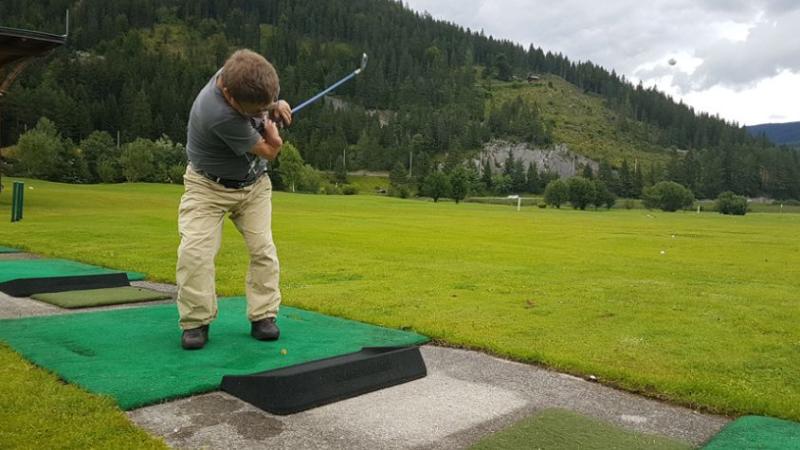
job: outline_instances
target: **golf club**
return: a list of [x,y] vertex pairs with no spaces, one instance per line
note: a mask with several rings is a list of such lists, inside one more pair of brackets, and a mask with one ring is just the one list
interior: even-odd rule
[[312,97],[308,99],[292,109],[292,116],[296,115],[302,109],[317,101],[325,95],[337,88],[337,87],[353,78],[362,72],[366,68],[368,59],[367,54],[363,52],[360,67],[355,70],[343,78]]
[[[337,87],[353,78],[362,72],[367,66],[368,57],[366,53],[362,53],[362,57],[360,66],[352,72],[317,94],[303,102],[299,105],[292,109],[292,115],[294,116],[302,109],[317,101],[325,95],[337,88]],[[260,133],[263,133],[266,117],[263,119],[251,119],[252,126],[257,129]],[[256,157],[251,157],[245,154],[245,157],[249,159],[250,173],[255,172],[255,166],[260,158]],[[283,123],[278,123],[278,126],[283,126]]]

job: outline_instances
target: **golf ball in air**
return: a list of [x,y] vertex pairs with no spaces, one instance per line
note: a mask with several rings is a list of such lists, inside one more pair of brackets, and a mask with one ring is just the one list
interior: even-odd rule
[[663,250],[661,250],[660,253],[661,255],[665,255],[663,254],[667,253]]

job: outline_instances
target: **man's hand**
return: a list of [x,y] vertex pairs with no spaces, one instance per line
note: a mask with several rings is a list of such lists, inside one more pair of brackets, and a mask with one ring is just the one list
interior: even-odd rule
[[292,111],[290,105],[286,101],[282,100],[278,100],[275,105],[271,109],[269,115],[269,119],[280,125],[285,126],[291,125],[292,119]]
[[280,135],[276,124],[265,115],[263,118],[263,127],[257,127],[263,139],[260,141],[250,149],[250,153],[254,154],[262,158],[272,161],[277,157],[280,152],[283,141]]
[[264,125],[264,131],[262,135],[264,140],[267,145],[276,149],[280,148],[282,146],[283,142],[278,129],[276,123],[269,118],[265,118]]

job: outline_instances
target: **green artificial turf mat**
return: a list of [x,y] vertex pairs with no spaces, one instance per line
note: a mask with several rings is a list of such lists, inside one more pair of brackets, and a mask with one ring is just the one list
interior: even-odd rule
[[[0,261],[0,283],[19,279],[60,277],[69,276],[92,275],[104,274],[122,272],[120,271],[62,259],[31,259],[27,260],[6,260]],[[127,272],[128,278],[131,281],[143,280],[145,274],[136,272]]]
[[59,375],[62,379],[96,393],[106,394],[116,399],[121,408],[130,409],[165,400],[218,389],[222,376],[249,374],[359,351],[362,347],[379,346],[404,346],[424,343],[428,338],[414,333],[379,327],[288,307],[281,307],[278,323],[281,329],[281,339],[273,342],[256,341],[249,336],[250,325],[246,317],[246,302],[243,296],[220,300],[218,319],[211,325],[209,342],[203,350],[186,351],[181,348],[176,305],[163,305],[55,316],[37,317],[0,321],[0,338],[30,361]]
[[0,253],[17,253],[20,251],[17,249],[8,247],[0,246]]
[[148,301],[170,299],[170,295],[147,289],[130,286],[122,287],[80,290],[52,293],[33,294],[32,298],[52,304],[64,308],[76,308]]
[[548,409],[522,420],[506,429],[490,435],[475,444],[471,449],[526,449],[571,450],[575,449],[590,450],[594,449],[601,450],[613,449],[628,450],[685,450],[693,448],[688,444],[658,436],[629,431],[605,422],[560,409]]
[[745,449],[778,450],[800,449],[800,423],[761,416],[744,416],[728,424],[702,448],[706,450],[734,450]]

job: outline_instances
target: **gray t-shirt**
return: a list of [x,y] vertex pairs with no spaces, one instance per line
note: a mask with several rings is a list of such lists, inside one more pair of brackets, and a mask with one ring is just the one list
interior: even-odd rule
[[222,70],[220,69],[199,92],[192,106],[189,117],[186,150],[188,159],[193,169],[202,171],[221,178],[232,180],[249,180],[266,169],[266,161],[248,151],[263,138],[254,128],[252,120],[242,116],[227,103],[220,88],[216,86],[216,81]]

